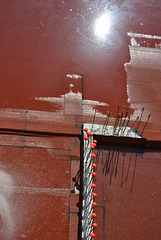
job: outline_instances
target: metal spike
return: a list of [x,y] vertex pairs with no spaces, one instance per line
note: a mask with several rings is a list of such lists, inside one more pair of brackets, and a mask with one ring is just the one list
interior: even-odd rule
[[106,124],[105,128],[105,132],[107,130],[107,126],[110,118],[112,115],[112,113],[110,111],[109,114]]
[[118,126],[119,121],[121,114],[119,113],[115,121],[113,131],[114,136],[116,131],[116,130]]
[[107,111],[107,116],[104,123],[102,130],[102,135],[104,133],[104,129],[107,122],[108,121],[109,111]]
[[128,124],[130,120],[130,116],[128,116],[126,124],[122,133],[123,136],[124,134],[124,133],[126,129],[128,126]]
[[135,121],[134,121],[132,125],[128,131],[126,137],[130,132],[131,130],[132,132],[132,129],[136,122],[138,121],[139,117],[137,117]]
[[122,128],[122,123],[123,115],[124,111],[122,110],[120,119],[120,123],[118,125],[119,129],[118,130],[117,135],[119,135],[119,133]]
[[144,108],[143,106],[140,118],[138,122],[138,124],[136,130],[137,131],[139,127],[141,120],[144,112]]
[[145,124],[141,133],[141,135],[142,135],[148,122],[150,118],[151,114],[150,113]]

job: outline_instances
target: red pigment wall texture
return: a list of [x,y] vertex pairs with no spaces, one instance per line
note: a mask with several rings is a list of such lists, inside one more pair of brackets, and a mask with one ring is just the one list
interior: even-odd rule
[[155,239],[160,239],[161,212],[161,208],[160,204],[161,198],[160,180],[161,164],[160,160],[161,156],[161,151],[152,151],[144,152],[140,149],[131,150],[111,147],[110,149],[97,152],[97,162],[96,193],[98,193],[97,201],[98,205],[95,210],[97,214],[99,226],[95,231],[96,239],[148,239],[146,240]]
[[0,239],[4,240],[19,239],[65,239],[77,239],[78,235],[78,214],[79,210],[78,206],[79,200],[79,194],[73,194],[70,192],[74,189],[75,185],[72,179],[76,175],[80,168],[79,158],[80,154],[80,147],[79,140],[75,137],[62,137],[46,136],[42,137],[33,136],[31,137],[25,136],[25,147],[24,144],[24,136],[19,136],[15,134],[1,134],[0,142],[0,166],[1,164],[0,177],[1,181],[0,188],[0,214],[1,218],[0,227]]
[[[129,48],[128,31],[142,32],[161,36],[160,16],[156,13],[161,11],[160,2],[139,1],[139,3],[132,1],[110,1],[106,4],[104,0],[97,1],[37,0],[32,1],[24,0],[7,0],[0,3],[0,127],[0,240],[16,240],[20,239],[37,240],[64,239],[77,240],[80,232],[78,225],[79,221],[79,205],[80,197],[75,185],[80,184],[79,172],[80,166],[80,131],[77,124],[93,121],[94,106],[98,111],[95,121],[103,124],[108,109],[114,117],[119,104],[121,109],[129,105],[129,112],[135,118],[145,106],[145,113],[140,124],[138,131],[142,130],[149,113],[153,115],[143,134],[148,140],[161,141],[160,112],[160,68],[158,64],[160,57],[160,51],[146,49],[140,54],[140,48]],[[112,178],[109,186],[110,178],[103,170],[105,157],[99,159],[97,178],[97,191],[99,191],[97,213],[98,228],[96,232],[96,239],[103,240],[114,239],[138,239],[145,240],[160,239],[159,229],[161,225],[160,192],[160,152],[147,152],[137,155],[137,161],[134,175],[135,158],[133,157],[129,169],[128,178],[125,182],[129,164],[129,152],[124,160],[120,156],[117,177]],[[96,19],[110,10],[111,20],[111,31],[104,40],[95,35],[93,27]],[[77,74],[78,78],[67,76],[69,74]],[[83,94],[82,87],[81,74],[83,74]],[[130,192],[133,182],[133,190]]]

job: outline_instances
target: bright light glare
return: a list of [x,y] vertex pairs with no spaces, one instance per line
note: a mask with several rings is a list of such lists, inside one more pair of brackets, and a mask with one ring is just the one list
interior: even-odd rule
[[99,37],[104,37],[108,32],[110,29],[110,21],[109,17],[105,14],[103,15],[98,19],[96,21],[95,27],[95,31],[96,35],[101,36]]

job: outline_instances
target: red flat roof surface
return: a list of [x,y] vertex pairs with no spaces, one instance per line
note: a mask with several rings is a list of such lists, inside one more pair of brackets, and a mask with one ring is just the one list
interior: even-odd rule
[[[126,33],[130,31],[144,34],[161,35],[160,28],[160,17],[159,12],[161,8],[160,2],[146,1],[134,1],[126,0],[107,2],[102,0],[95,2],[86,0],[80,1],[64,1],[59,0],[53,1],[40,1],[36,0],[31,2],[18,0],[12,1],[9,0],[0,2],[0,25],[1,29],[0,46],[0,53],[1,59],[0,68],[1,76],[0,80],[1,84],[1,92],[0,97],[1,103],[1,107],[5,108],[28,109],[33,109],[49,111],[54,111],[60,107],[52,101],[43,101],[35,100],[35,98],[52,97],[59,97],[69,92],[70,88],[70,84],[74,84],[73,92],[80,91],[80,79],[77,80],[66,76],[72,74],[84,75],[84,98],[109,104],[109,109],[113,111],[118,104],[122,107],[126,105],[130,106],[128,99],[127,86],[127,74],[123,65],[130,61],[129,47],[130,39]],[[110,19],[110,30],[106,37],[102,38],[95,33],[95,26],[96,22],[103,14],[107,14]],[[153,102],[158,91],[154,91],[150,96],[150,101]],[[152,79],[156,79],[155,73],[148,67],[147,71],[153,72]],[[142,101],[143,89],[138,98]],[[149,61],[150,67],[154,66],[153,61]],[[136,94],[139,92],[134,90],[130,94]],[[144,76],[142,81],[147,80]]]
[[[80,155],[80,138],[81,132],[77,125],[93,121],[94,107],[99,111],[95,120],[99,123],[103,123],[107,111],[111,111],[115,118],[118,104],[122,110],[125,106],[129,106],[129,113],[134,120],[144,106],[145,110],[140,131],[143,127],[150,113],[151,117],[143,135],[149,140],[161,141],[160,112],[161,105],[160,90],[160,63],[161,50],[148,47],[143,48],[135,47],[129,48],[130,40],[126,32],[132,32],[161,36],[160,15],[161,3],[157,1],[135,0],[106,1],[74,0],[58,0],[54,1],[46,0],[23,1],[17,0],[0,1],[0,99],[0,142],[1,154],[0,163],[1,167],[0,176],[1,181],[0,212],[0,236],[1,240],[34,239],[64,239],[77,240],[80,233],[79,218],[79,194],[73,194],[76,184],[73,180],[76,175],[79,183]],[[122,158],[120,157],[117,177],[112,180],[111,186],[109,186],[109,176],[104,176],[100,162],[98,168],[98,186],[102,187],[102,181],[105,186],[99,197],[98,220],[97,239],[118,238],[124,234],[128,240],[128,231],[131,239],[133,229],[137,229],[133,236],[143,239],[158,239],[158,228],[160,222],[159,203],[160,196],[159,183],[159,159],[160,153],[147,152],[142,155],[145,159],[138,155],[133,190],[130,195],[129,190],[133,171],[133,167],[130,168],[128,180],[120,188],[120,179],[122,179]],[[104,14],[110,18],[110,30],[106,36],[102,38],[95,33],[95,23]],[[128,157],[124,168],[127,172]],[[82,84],[81,75],[83,75],[83,89]],[[130,216],[134,216],[134,222]],[[129,227],[125,226],[130,223]]]
[[116,147],[109,147],[96,151],[97,157],[96,161],[97,165],[96,187],[95,192],[98,194],[97,199],[98,206],[94,210],[97,214],[95,221],[98,222],[98,227],[95,231],[96,237],[95,239],[137,239],[160,239],[161,210],[160,203],[161,199],[160,182],[160,171],[161,167],[160,163],[161,151],[145,151],[141,149],[132,149]]

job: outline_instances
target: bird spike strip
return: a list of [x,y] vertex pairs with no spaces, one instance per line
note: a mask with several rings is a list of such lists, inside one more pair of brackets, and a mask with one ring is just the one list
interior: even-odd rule
[[96,184],[93,182],[97,175],[96,170],[97,164],[96,166],[95,160],[96,156],[93,152],[97,145],[97,140],[93,140],[93,136],[92,129],[89,132],[88,128],[84,128],[84,141],[85,145],[84,162],[84,174],[86,177],[86,185],[84,189],[85,201],[85,206],[86,210],[85,215],[86,216],[84,230],[85,228],[85,234],[83,239],[89,240],[95,238],[95,234],[94,231],[96,227],[97,229],[97,223],[93,222],[96,217],[96,213],[94,212],[94,208],[98,205],[96,201],[95,200],[98,194],[94,192],[95,187],[96,189]]
[[[95,238],[95,235],[94,231],[96,227],[97,229],[97,223],[93,222],[96,217],[96,212],[95,214],[94,210],[97,205],[97,203],[95,200],[96,196],[97,198],[97,193],[94,192],[96,185],[94,182],[96,180],[97,172],[96,174],[97,166],[95,162],[96,155],[94,154],[94,150],[97,146],[97,140],[93,139],[94,125],[96,114],[96,110],[95,108],[95,113],[93,119],[92,127],[90,131],[88,128],[84,128],[84,144],[85,148],[84,155],[84,167],[83,180],[85,183],[83,191],[84,201],[84,214],[85,218],[83,221],[84,225],[83,229],[85,229],[83,239],[90,240],[91,238]],[[129,133],[134,130],[134,125],[136,131],[138,130],[143,116],[144,110],[144,108],[142,108],[141,115],[136,118],[133,122],[128,114],[128,110],[129,111],[128,107],[124,107],[120,112],[120,108],[118,105],[118,107],[114,123],[113,124],[113,136],[128,136]],[[106,134],[106,131],[112,115],[112,113],[108,112],[107,111],[107,116],[104,124],[102,130],[102,134]],[[148,122],[150,118],[151,114],[150,113],[147,119],[147,120],[142,128],[141,135],[142,135]]]

